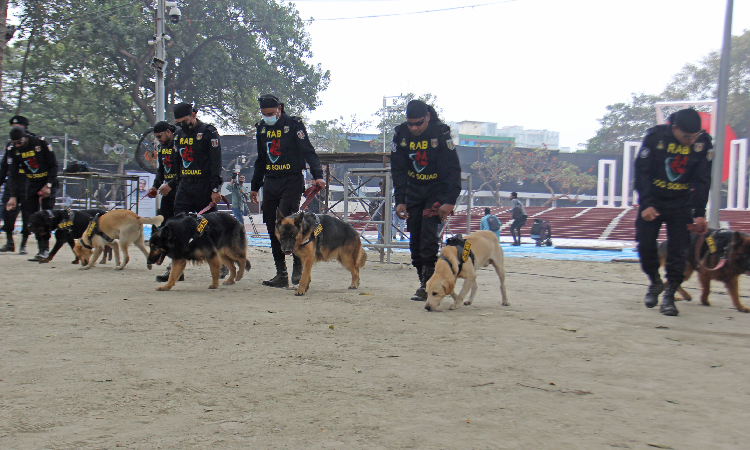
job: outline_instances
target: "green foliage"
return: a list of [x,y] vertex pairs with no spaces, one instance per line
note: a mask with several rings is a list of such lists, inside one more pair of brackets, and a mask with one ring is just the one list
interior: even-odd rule
[[[125,143],[134,146],[143,132],[156,121],[154,71],[151,64],[155,48],[147,42],[154,37],[154,1],[144,0],[129,3],[119,0],[23,0],[18,2],[23,25],[8,51],[5,64],[2,121],[16,113],[30,116],[33,130],[50,135],[61,135],[66,131],[81,141],[84,152],[100,152],[103,144]],[[313,109],[319,104],[318,93],[329,85],[329,73],[308,62],[312,54],[310,40],[303,22],[292,4],[265,0],[194,0],[180,3],[182,21],[178,24],[166,23],[166,32],[172,39],[168,41],[165,86],[167,94],[167,120],[172,119],[171,105],[181,101],[194,102],[200,109],[199,116],[223,128],[248,133],[259,117],[257,99],[261,93],[274,92],[286,105],[291,114]]]
[[318,152],[346,152],[349,148],[348,139],[368,127],[370,123],[366,121],[358,121],[356,116],[352,116],[349,121],[345,121],[343,117],[331,120],[318,120],[308,126],[308,133],[312,143]]
[[599,120],[601,127],[593,138],[589,140],[585,152],[594,153],[621,154],[625,141],[640,141],[645,134],[646,130],[656,124],[656,111],[654,105],[661,97],[641,94],[632,94],[631,100],[627,103],[619,103],[607,106],[607,114]]
[[396,126],[406,121],[406,106],[410,101],[415,99],[423,101],[434,108],[440,116],[442,110],[436,106],[437,97],[429,93],[418,96],[413,93],[409,93],[390,100],[390,104],[387,104],[386,108],[381,108],[372,115],[377,116],[379,121],[377,127],[380,135],[371,142],[371,146],[379,150],[383,150],[383,133],[385,133],[385,149],[390,150],[390,144],[393,140],[394,130]]

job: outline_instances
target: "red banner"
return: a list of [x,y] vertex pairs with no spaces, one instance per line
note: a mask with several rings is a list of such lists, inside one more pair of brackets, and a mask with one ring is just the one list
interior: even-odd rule
[[[729,174],[730,151],[731,141],[737,139],[735,134],[729,125],[726,125],[725,132],[724,155],[723,163],[722,182],[726,182],[728,178]],[[710,130],[711,122],[711,113],[699,112],[702,123],[702,128],[707,131]],[[712,133],[712,137],[714,137],[715,129]]]

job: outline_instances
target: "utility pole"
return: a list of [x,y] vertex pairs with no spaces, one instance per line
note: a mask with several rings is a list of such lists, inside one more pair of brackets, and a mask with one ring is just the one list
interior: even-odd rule
[[387,115],[388,111],[402,110],[403,109],[395,106],[387,107],[387,99],[407,98],[401,94],[396,96],[383,96],[383,121],[384,125],[383,129],[383,154],[387,153],[386,140],[386,136],[387,128],[385,125],[387,119]]
[[165,8],[170,8],[168,15],[171,22],[175,24],[179,23],[181,16],[181,12],[177,6],[177,1],[157,0],[155,17],[156,25],[156,34],[149,44],[155,45],[155,55],[152,61],[152,65],[155,70],[155,88],[156,106],[155,110],[156,122],[163,121],[165,117],[165,98],[164,73],[167,67],[166,54],[166,43],[172,38],[165,34],[165,20],[167,13]]

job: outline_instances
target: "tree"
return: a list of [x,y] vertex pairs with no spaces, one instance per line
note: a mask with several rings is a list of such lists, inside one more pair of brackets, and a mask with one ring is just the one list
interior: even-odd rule
[[383,135],[385,132],[385,146],[386,150],[390,150],[390,143],[392,142],[395,127],[405,121],[406,106],[410,101],[415,99],[423,101],[429,105],[434,106],[439,115],[442,111],[440,108],[435,107],[438,98],[429,93],[418,96],[413,93],[408,93],[391,100],[391,105],[387,105],[386,108],[382,108],[377,111],[373,115],[379,118],[377,126],[379,133],[378,137],[372,140],[370,144],[374,148],[382,150],[384,148],[383,143]]
[[[92,143],[85,151],[95,151],[108,141],[134,143],[156,119],[152,62],[154,47],[146,43],[154,34],[154,14],[152,0],[126,3],[116,0],[19,0],[22,37],[10,48],[4,102],[16,105],[17,111],[33,117],[36,129],[44,116],[47,134],[61,134],[66,131],[78,135],[83,143]],[[286,103],[290,111],[299,112],[313,109],[319,104],[318,93],[328,86],[329,73],[307,61],[312,56],[310,40],[303,22],[292,4],[263,0],[196,0],[181,6],[183,17],[179,25],[167,23],[166,32],[170,37],[165,78],[168,110],[179,101],[193,101],[201,110],[201,117],[225,129],[249,132],[257,117],[257,99],[260,93],[273,92]]]
[[576,201],[581,193],[594,187],[597,182],[596,177],[588,174],[581,173],[577,167],[567,162],[558,160],[551,151],[543,148],[531,150],[522,150],[512,146],[503,150],[489,145],[485,151],[485,160],[473,163],[472,168],[476,170],[483,182],[479,189],[486,187],[491,191],[497,204],[500,205],[501,199],[499,192],[501,183],[511,181],[521,180],[542,183],[551,192],[551,197],[543,206],[549,205],[560,198],[570,198],[575,191],[575,198],[570,199]]
[[313,145],[318,151],[338,153],[347,151],[349,148],[348,140],[354,135],[360,133],[370,125],[370,121],[358,121],[356,116],[351,116],[349,121],[345,121],[343,117],[331,120],[318,120],[311,124],[308,128],[309,137]]
[[[588,143],[586,151],[594,153],[621,153],[625,140],[641,140],[647,129],[656,124],[655,105],[656,101],[704,100],[717,98],[717,85],[720,62],[720,53],[714,50],[697,63],[688,64],[674,76],[663,92],[658,95],[632,94],[632,99],[627,103],[619,103],[607,106],[607,114],[599,120],[602,126]],[[750,31],[746,31],[741,35],[732,37],[727,121],[738,137],[750,137]]]

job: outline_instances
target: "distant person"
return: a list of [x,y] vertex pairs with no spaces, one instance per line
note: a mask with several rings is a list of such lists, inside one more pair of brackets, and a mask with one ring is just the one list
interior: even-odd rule
[[531,228],[530,235],[531,239],[536,240],[536,246],[543,246],[541,245],[551,246],[553,245],[551,239],[551,226],[549,225],[549,221],[538,218],[535,218]]
[[513,242],[512,245],[517,246],[521,246],[521,228],[526,224],[527,218],[527,214],[524,206],[521,201],[517,199],[518,195],[516,191],[510,194],[511,204],[511,217],[513,221],[510,227],[510,231],[513,238]]
[[[671,115],[667,124],[659,125],[648,130],[636,159],[635,170],[635,187],[639,195],[639,213],[636,224],[639,257],[642,269],[652,282],[643,300],[647,309],[656,306],[659,294],[664,291],[660,308],[662,315],[677,316],[679,312],[674,304],[674,294],[683,281],[687,254],[690,241],[690,232],[705,233],[707,229],[705,215],[711,181],[711,169],[714,152],[711,136],[702,130],[700,114],[692,108],[686,108]],[[659,273],[660,262],[657,250],[657,239],[662,223],[666,223],[668,248],[665,267],[667,282],[666,289]]]
[[497,236],[499,241],[500,235],[501,222],[498,217],[492,214],[490,208],[485,208],[484,213],[485,214],[482,218],[480,222],[480,230],[488,230],[493,232]]
[[247,208],[247,203],[249,200],[249,193],[250,191],[249,186],[244,185],[246,175],[234,173],[229,186],[229,190],[231,194],[231,211],[240,223],[244,225],[244,218]]

